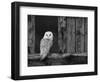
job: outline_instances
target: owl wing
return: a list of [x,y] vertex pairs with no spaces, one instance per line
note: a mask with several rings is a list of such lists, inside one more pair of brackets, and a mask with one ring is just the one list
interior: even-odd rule
[[40,55],[42,58],[43,59],[46,57],[49,52],[50,48],[52,44],[52,41],[50,40],[42,39],[40,43]]

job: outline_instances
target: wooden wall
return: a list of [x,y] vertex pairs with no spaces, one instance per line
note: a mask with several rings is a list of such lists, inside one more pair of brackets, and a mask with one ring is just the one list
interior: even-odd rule
[[87,33],[87,18],[77,17],[58,17],[58,31],[59,37],[58,35],[59,39],[58,42],[60,43],[58,44],[60,48],[60,50],[64,53],[82,53],[87,52],[87,36],[88,38]]

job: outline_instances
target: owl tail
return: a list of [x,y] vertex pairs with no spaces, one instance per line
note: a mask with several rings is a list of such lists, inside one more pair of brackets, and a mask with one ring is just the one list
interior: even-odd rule
[[41,55],[40,57],[40,61],[44,60],[45,59],[47,55],[45,54],[46,55]]

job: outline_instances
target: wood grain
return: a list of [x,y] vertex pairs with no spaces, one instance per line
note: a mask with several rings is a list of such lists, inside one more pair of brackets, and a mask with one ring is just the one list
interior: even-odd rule
[[35,52],[34,48],[35,50],[35,16],[31,16],[33,15],[29,16],[28,17],[29,21],[28,22],[28,43],[29,53],[31,53],[31,54]]
[[67,53],[74,53],[75,51],[75,18],[68,17],[67,20],[67,34],[66,32],[67,38]]

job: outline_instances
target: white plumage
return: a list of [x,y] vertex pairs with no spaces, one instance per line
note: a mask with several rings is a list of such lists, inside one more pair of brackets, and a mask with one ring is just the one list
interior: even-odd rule
[[44,37],[41,39],[40,44],[40,56],[41,56],[40,60],[41,60],[45,59],[48,54],[53,43],[53,33],[51,31],[47,31],[46,33],[45,31]]

